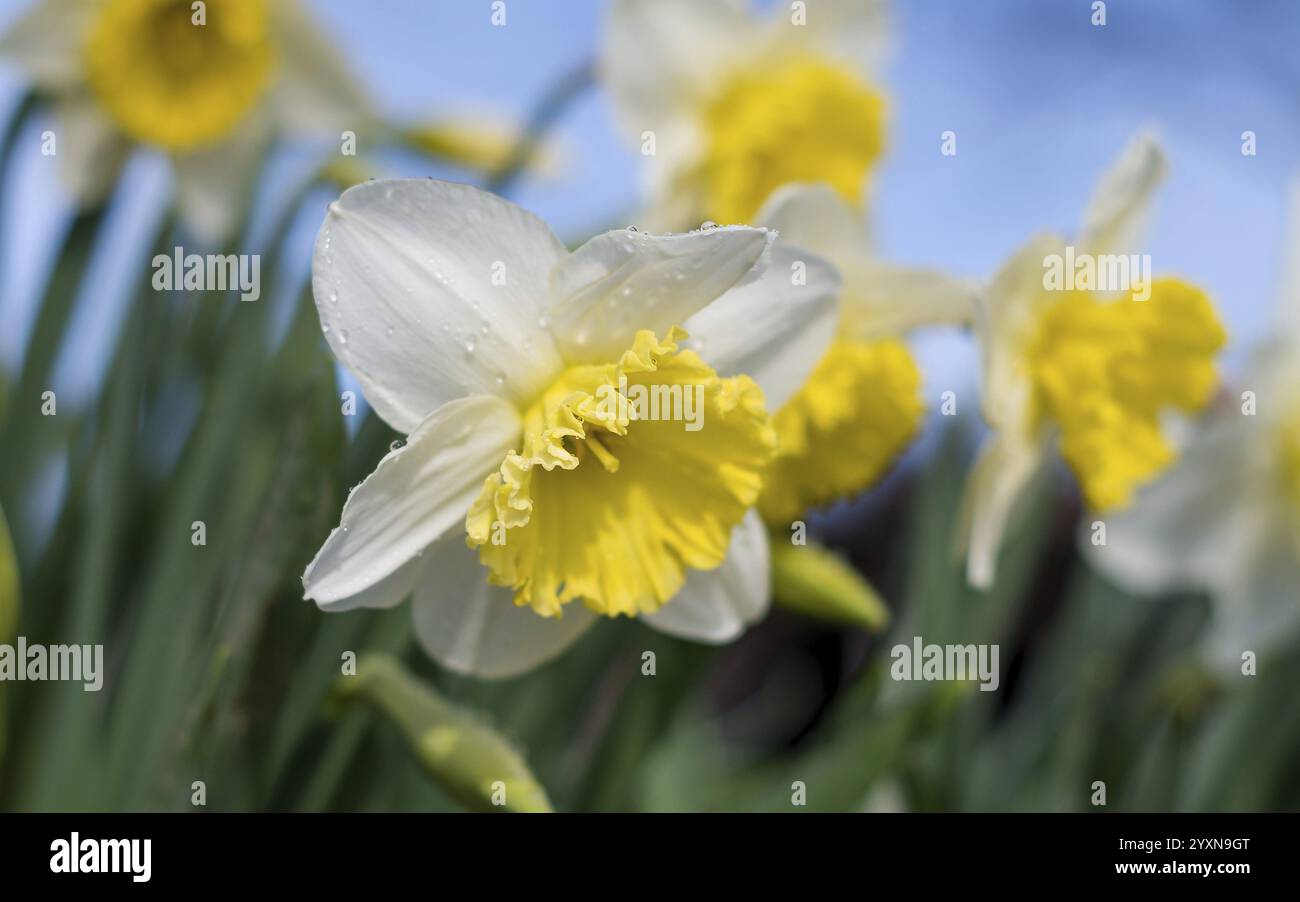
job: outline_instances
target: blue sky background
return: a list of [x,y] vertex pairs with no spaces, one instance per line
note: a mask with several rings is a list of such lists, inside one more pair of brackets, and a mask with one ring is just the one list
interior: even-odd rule
[[[959,275],[988,276],[1017,245],[1038,229],[1073,230],[1095,179],[1135,131],[1146,124],[1159,130],[1171,159],[1171,175],[1160,197],[1148,245],[1156,272],[1178,273],[1206,287],[1222,308],[1236,349],[1264,335],[1277,290],[1287,185],[1300,169],[1300,3],[1289,0],[1110,0],[1105,27],[1090,25],[1090,0],[901,0],[894,4],[894,51],[882,77],[893,106],[889,154],[876,179],[873,218],[879,251],[898,262],[939,265]],[[508,26],[492,27],[489,0],[306,0],[386,113],[400,119],[470,112],[523,118],[553,81],[596,53],[606,6],[601,0],[508,0]],[[566,167],[556,179],[519,185],[513,198],[548,220],[567,241],[613,223],[635,222],[640,160],[616,133],[605,95],[596,90],[570,109],[558,127]],[[125,288],[135,277],[169,182],[158,160],[140,159],[131,168],[114,216],[114,242],[101,248],[78,313],[77,341],[60,365],[55,388],[77,399],[92,391],[112,342]],[[16,155],[17,177],[0,203],[4,231],[0,283],[0,364],[12,367],[21,358],[38,293],[68,214],[51,160],[40,156],[37,129]],[[975,355],[964,337],[940,335],[920,339],[930,395],[970,383]],[[304,275],[319,212],[300,221],[292,242]],[[12,106],[22,83],[16,69],[0,66],[0,110]],[[1249,129],[1258,134],[1258,156],[1242,156],[1240,134]],[[0,0],[0,29],[28,4]],[[958,156],[940,155],[940,134],[957,132]],[[406,175],[437,171],[408,161]]]

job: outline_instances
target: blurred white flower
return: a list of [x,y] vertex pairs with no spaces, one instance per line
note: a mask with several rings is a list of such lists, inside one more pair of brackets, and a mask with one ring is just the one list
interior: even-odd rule
[[678,228],[708,220],[729,223],[750,222],[772,190],[791,182],[825,181],[850,204],[861,204],[869,171],[884,149],[886,103],[870,79],[883,54],[885,28],[884,4],[875,0],[808,0],[800,5],[777,4],[765,22],[732,0],[615,0],[609,17],[601,64],[620,125],[645,158],[652,207],[647,220],[655,227]]
[[809,250],[832,263],[843,278],[839,319],[829,348],[803,387],[773,414],[779,449],[768,473],[759,507],[769,524],[785,526],[809,509],[862,492],[884,474],[917,433],[924,411],[920,371],[904,339],[913,329],[929,326],[967,326],[974,316],[977,286],[932,270],[888,265],[873,254],[864,218],[828,184],[790,184],[774,193],[757,217],[757,224],[778,231],[772,267],[801,279],[800,264]]
[[1154,139],[1144,135],[1133,141],[1099,185],[1085,214],[1080,236],[1070,250],[1062,237],[1038,235],[1016,252],[981,293],[977,330],[982,354],[984,416],[992,431],[969,477],[959,540],[966,552],[968,580],[980,589],[994,580],[996,559],[1013,506],[1053,444],[1078,479],[1086,505],[1096,513],[1128,506],[1134,491],[1170,465],[1177,455],[1162,429],[1162,417],[1171,411],[1197,412],[1209,401],[1218,381],[1213,359],[1226,338],[1209,299],[1198,289],[1177,279],[1164,278],[1130,286],[1128,291],[1048,290],[1045,277],[1051,261],[1090,259],[1100,270],[1104,256],[1132,253],[1152,195],[1165,171],[1164,158]]
[[0,54],[18,63],[40,92],[54,101],[61,169],[78,205],[90,206],[104,199],[134,144],[167,152],[173,163],[179,217],[198,239],[210,245],[219,243],[235,226],[266,146],[275,130],[339,138],[340,130],[363,130],[370,121],[367,102],[340,62],[340,57],[295,0],[221,0],[198,5],[181,0],[39,0],[0,40]]
[[[397,180],[357,185],[333,204],[317,239],[312,283],[323,330],[337,358],[356,375],[378,415],[409,438],[349,495],[340,522],[304,575],[305,594],[326,610],[392,606],[412,591],[416,634],[428,652],[450,669],[493,677],[522,672],[561,652],[601,614],[637,616],[665,632],[706,641],[728,641],[761,615],[768,604],[768,558],[765,531],[752,509],[774,441],[763,401],[778,406],[803,382],[821,355],[836,314],[837,278],[829,264],[809,256],[806,287],[767,265],[773,233],[743,226],[670,235],[611,230],[569,254],[542,221],[500,198],[466,186],[429,180]],[[693,431],[670,419],[632,419],[621,406],[600,403],[614,385],[625,398],[636,385],[678,387],[703,399],[701,427]],[[678,348],[680,322],[701,352]]]
[[1300,626],[1300,454],[1300,181],[1293,186],[1289,240],[1279,314],[1270,340],[1255,351],[1238,393],[1226,399],[1192,432],[1181,461],[1159,480],[1142,491],[1132,509],[1106,517],[1107,541],[1103,547],[1084,541],[1090,561],[1130,592],[1156,593],[1179,589],[1208,589],[1213,599],[1213,618],[1205,632],[1204,651],[1212,663],[1221,668],[1239,668],[1244,650],[1260,653],[1295,635]]

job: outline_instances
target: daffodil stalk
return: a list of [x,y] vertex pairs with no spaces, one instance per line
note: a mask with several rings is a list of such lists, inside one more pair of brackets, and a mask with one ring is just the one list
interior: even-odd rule
[[[16,636],[20,614],[20,586],[16,553],[11,538],[3,509],[0,509],[0,643],[8,643]],[[0,681],[0,760],[2,762],[6,745],[6,702],[7,686]]]

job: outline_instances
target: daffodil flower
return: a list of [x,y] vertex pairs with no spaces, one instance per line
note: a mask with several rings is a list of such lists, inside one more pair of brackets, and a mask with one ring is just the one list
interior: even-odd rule
[[864,218],[829,185],[792,184],[777,190],[756,219],[757,223],[779,232],[778,248],[789,248],[785,255],[797,259],[800,247],[831,261],[843,278],[839,319],[831,345],[806,383],[773,415],[779,446],[758,507],[771,526],[787,526],[805,510],[856,494],[874,484],[918,432],[924,409],[919,368],[903,338],[912,330],[925,326],[969,325],[976,306],[976,286],[929,269],[891,266],[873,255]]
[[1213,666],[1239,668],[1243,651],[1260,653],[1295,635],[1300,626],[1300,609],[1294,588],[1300,584],[1300,186],[1293,187],[1291,235],[1286,245],[1288,271],[1281,293],[1281,309],[1269,342],[1257,348],[1240,383],[1241,394],[1220,405],[1192,432],[1179,463],[1140,494],[1136,505],[1106,518],[1106,544],[1084,543],[1090,561],[1127,590],[1145,594],[1181,589],[1208,590],[1213,600],[1213,616],[1204,633],[1203,651]]
[[[994,579],[996,557],[1014,504],[1051,446],[1056,446],[1078,480],[1085,504],[1096,514],[1128,506],[1137,488],[1155,478],[1176,459],[1176,452],[1161,426],[1164,413],[1196,413],[1208,403],[1218,382],[1214,359],[1226,336],[1207,295],[1177,278],[1159,278],[1139,285],[1135,276],[1127,291],[1097,290],[1100,267],[1110,268],[1105,258],[1132,252],[1151,197],[1165,170],[1164,157],[1154,140],[1144,135],[1134,140],[1095,191],[1075,246],[1054,235],[1037,236],[1011,257],[982,293],[977,329],[982,356],[984,416],[992,431],[968,479],[961,540],[967,551],[967,577],[974,586],[987,588]],[[1049,270],[1069,259],[1095,262],[1088,289],[1050,290]]]
[[0,52],[23,68],[38,90],[53,100],[57,122],[57,155],[76,202],[87,207],[104,199],[133,145],[141,145],[168,153],[173,163],[179,217],[199,239],[213,245],[226,237],[238,219],[240,202],[253,182],[259,160],[274,129],[339,138],[340,129],[362,130],[370,119],[362,94],[339,62],[339,56],[295,0],[221,0],[198,5],[182,0],[41,0],[0,39]]
[[842,0],[810,0],[804,5],[777,4],[770,19],[762,22],[733,0],[616,0],[612,7],[603,48],[602,71],[621,126],[646,158],[653,223],[676,227],[708,220],[731,223],[749,222],[774,189],[789,182],[825,181],[850,204],[861,203],[867,174],[883,151],[886,103],[869,76],[882,54],[884,28],[883,3]]
[[[740,226],[658,236],[627,229],[603,233],[569,254],[543,222],[502,199],[470,187],[431,180],[395,180],[356,185],[332,205],[318,236],[313,264],[313,289],[324,332],[336,357],[355,374],[378,415],[407,437],[349,497],[340,521],[304,575],[305,595],[326,610],[392,606],[411,593],[416,634],[430,655],[452,669],[489,676],[517,674],[557,654],[601,616],[631,615],[674,635],[715,642],[728,640],[762,614],[769,599],[766,533],[753,509],[775,442],[765,405],[779,406],[803,382],[823,352],[835,318],[838,278],[830,264],[808,256],[806,284],[795,284],[773,258],[771,231]],[[691,423],[643,406],[646,394],[698,400]]]

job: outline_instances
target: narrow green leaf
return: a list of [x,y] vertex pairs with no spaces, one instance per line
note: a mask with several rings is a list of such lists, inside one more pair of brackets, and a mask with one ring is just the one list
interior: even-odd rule
[[[7,642],[16,635],[19,616],[19,583],[16,558],[3,511],[0,508],[0,642]],[[4,756],[7,723],[6,714],[6,686],[0,682],[0,762]]]

